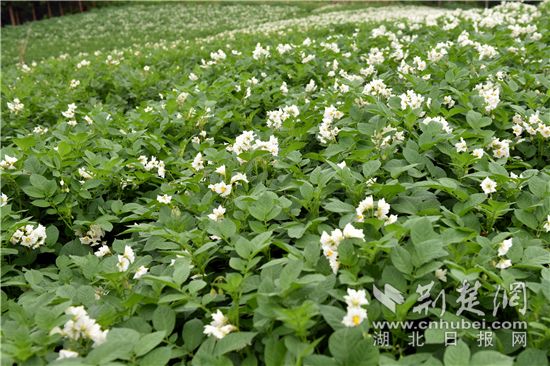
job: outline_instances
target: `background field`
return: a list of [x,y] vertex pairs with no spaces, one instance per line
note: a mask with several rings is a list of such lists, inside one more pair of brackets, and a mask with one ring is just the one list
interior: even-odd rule
[[[171,2],[124,4],[93,9],[81,14],[68,15],[32,22],[28,22],[16,27],[8,26],[2,28],[2,65],[8,65],[19,61],[30,62],[65,53],[73,54],[81,52],[91,53],[98,50],[107,50],[163,40],[190,39],[212,35],[224,31],[284,19],[304,17],[308,15],[343,10],[363,9],[369,7],[383,6],[384,2],[343,2],[339,3],[323,2],[279,2],[238,3],[193,3]],[[479,6],[479,2],[440,2],[440,6],[451,8],[459,7],[464,8]],[[423,2],[437,6],[436,2]]]
[[[537,7],[515,2],[484,9],[455,10],[414,5],[274,3],[254,5],[241,3],[129,4],[2,29],[2,122],[0,140],[1,323],[2,365],[115,366],[119,365],[266,366],[547,366],[550,347],[550,82],[550,1]],[[510,329],[458,329],[456,346],[446,346],[446,330],[428,328],[413,344],[408,327],[391,328],[385,344],[381,322],[447,322],[515,321],[527,326],[526,344],[516,344]],[[394,309],[377,294],[376,288],[388,293],[392,288],[403,296],[392,295]],[[480,344],[479,333],[493,342]]]

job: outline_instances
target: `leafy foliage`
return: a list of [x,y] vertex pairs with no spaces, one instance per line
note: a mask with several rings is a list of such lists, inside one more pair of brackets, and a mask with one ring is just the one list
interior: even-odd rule
[[[325,365],[415,364],[478,365],[545,364],[549,347],[550,253],[549,85],[549,5],[506,4],[490,9],[435,13],[426,19],[426,8],[394,7],[377,9],[379,15],[410,16],[399,21],[358,22],[346,12],[320,14],[321,24],[267,29],[207,40],[163,42],[108,52],[52,58],[33,66],[8,66],[3,69],[1,158],[2,176],[2,356],[5,364],[68,364]],[[459,312],[456,290],[465,283],[479,281],[477,309],[483,310],[488,321],[525,321],[528,325],[528,347],[511,346],[509,330],[495,328],[493,345],[480,349],[473,330],[459,329],[457,346],[445,347],[441,329],[426,330],[424,346],[411,347],[405,329],[392,329],[389,348],[376,347],[376,321],[439,321],[441,303],[419,314],[413,310],[419,299],[418,287],[432,282],[431,296],[446,291],[444,320],[474,322],[483,317],[471,312]],[[512,306],[494,314],[494,293],[518,282],[526,283],[526,312]],[[346,322],[346,288],[367,290],[366,320]],[[404,297],[392,313],[370,294],[390,284]],[[84,318],[90,330],[76,335],[65,331]]]

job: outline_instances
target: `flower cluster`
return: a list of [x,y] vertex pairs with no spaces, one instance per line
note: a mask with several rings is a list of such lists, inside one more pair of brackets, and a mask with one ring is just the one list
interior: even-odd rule
[[336,127],[332,127],[333,120],[338,120],[343,117],[343,113],[339,111],[332,105],[325,108],[322,124],[319,127],[319,133],[317,137],[320,142],[325,144],[335,139],[339,132],[339,129]]
[[388,88],[382,79],[374,79],[365,85],[363,90],[363,94],[375,97],[380,96],[387,98],[392,96],[392,88]]
[[480,184],[481,187],[484,193],[488,195],[489,194],[494,193],[496,192],[497,184],[497,183],[488,177],[486,177]]
[[545,223],[543,224],[543,228],[544,228],[546,232],[550,232],[550,214],[548,214]]
[[58,360],[66,359],[71,358],[75,358],[79,357],[79,356],[78,352],[70,350],[62,349],[59,351],[59,355],[57,359]]
[[94,253],[95,256],[99,258],[101,258],[108,254],[111,254],[110,248],[107,245],[103,244],[102,246],[97,249]]
[[519,138],[525,130],[529,135],[533,136],[538,133],[544,138],[550,138],[550,126],[543,123],[539,115],[538,111],[530,115],[525,121],[519,114],[514,115],[513,119],[514,125],[512,129],[514,134]]
[[3,160],[1,161],[0,162],[0,169],[7,169],[12,170],[16,168],[14,164],[18,161],[18,159],[14,157],[8,156],[10,155],[5,155]]
[[93,340],[93,347],[96,347],[105,342],[109,330],[102,330],[100,326],[94,319],[90,318],[87,312],[83,306],[71,306],[64,312],[72,317],[65,323],[64,328],[56,327],[49,334],[60,334],[64,337],[74,340],[85,339]]
[[388,216],[391,208],[390,204],[386,202],[384,198],[378,200],[375,205],[374,201],[373,196],[368,196],[363,200],[361,201],[356,209],[356,220],[359,222],[364,222],[365,216],[365,212],[371,212],[376,218],[380,220],[385,220],[384,225],[388,225],[396,222],[399,216],[392,214]]
[[204,326],[204,330],[203,333],[209,336],[213,336],[219,339],[221,339],[231,332],[238,330],[234,325],[230,324],[227,317],[218,309],[216,312],[211,314],[212,320],[210,324]]
[[157,201],[162,204],[170,204],[171,200],[172,200],[172,196],[165,194],[163,195],[157,195]]
[[406,111],[407,107],[408,107],[412,109],[420,109],[425,100],[425,99],[422,95],[417,94],[412,90],[408,90],[407,92],[400,95],[401,103],[401,109]]
[[117,269],[118,267],[119,272],[123,272],[127,271],[130,265],[130,264],[134,263],[135,259],[135,254],[131,247],[128,245],[126,245],[123,254],[118,256]]
[[47,237],[46,229],[43,225],[39,224],[36,228],[32,225],[29,224],[16,230],[9,241],[14,245],[18,244],[33,249],[37,248],[44,244]]
[[508,158],[510,155],[510,140],[501,140],[497,138],[493,138],[491,142],[488,146],[493,150],[493,156],[496,158]]
[[[270,152],[273,156],[277,156],[279,151],[279,146],[278,139],[274,136],[270,136],[269,140],[265,141],[256,138],[254,131],[244,131],[242,134],[236,137],[234,144],[227,146],[227,150],[236,154],[237,155],[250,150],[262,150]],[[239,162],[243,163],[245,161],[238,157]]]
[[62,113],[63,116],[70,120],[66,123],[69,124],[71,126],[75,126],[77,123],[75,117],[75,113],[77,108],[76,104],[72,103],[67,106],[67,110],[63,112]]
[[[82,244],[90,245],[91,246],[95,246],[100,244],[101,240],[105,234],[105,232],[100,226],[96,224],[92,224],[87,232],[82,236],[81,235],[79,239]],[[79,235],[81,234],[76,233]]]
[[3,207],[7,205],[8,203],[8,196],[6,194],[2,193],[0,193],[0,207]]
[[295,104],[290,106],[286,106],[282,108],[275,110],[267,112],[267,121],[266,123],[267,127],[272,128],[277,130],[281,128],[283,122],[287,120],[291,116],[295,118],[299,115],[299,109]]
[[366,291],[362,289],[360,290],[356,290],[348,288],[347,291],[347,295],[343,297],[346,302],[347,306],[347,312],[342,321],[343,324],[347,327],[356,327],[360,325],[367,317],[367,311],[362,306],[369,303],[366,297]]
[[435,116],[437,117],[428,117],[422,120],[422,123],[425,124],[435,123],[440,125],[443,131],[444,131],[449,134],[452,134],[453,130],[451,126],[449,125],[448,121],[444,118],[440,116]]
[[[232,191],[234,185],[236,186],[240,184],[239,182],[244,182],[248,183],[248,180],[246,174],[240,173],[236,173],[231,177],[229,185],[223,181],[213,184],[211,184],[207,187],[214,192],[218,194],[222,197],[227,197]],[[218,168],[216,171],[220,173],[222,172],[225,177],[225,166],[223,166],[223,169]],[[223,212],[219,211],[222,215],[223,217]]]
[[85,167],[81,167],[77,169],[78,174],[85,180],[82,180],[78,181],[82,184],[84,184],[86,180],[94,179],[92,178],[94,177],[93,173],[88,170]]
[[209,216],[207,217],[216,222],[222,220],[226,211],[226,209],[221,205],[220,205],[216,208],[214,208],[212,213],[208,215]]
[[481,83],[475,86],[475,89],[484,100],[485,104],[485,111],[490,112],[495,109],[500,101],[500,91],[499,87],[492,82],[488,80],[485,84]]
[[138,158],[138,159],[143,166],[146,171],[149,171],[153,169],[157,169],[157,174],[160,178],[164,178],[165,176],[165,165],[164,161],[160,160],[159,160],[154,156],[152,156],[149,160],[146,156],[142,155]]
[[[503,241],[499,244],[498,251],[497,253],[499,257],[502,257],[506,255],[512,246],[513,244],[513,240],[514,239],[510,238]],[[511,266],[513,264],[512,263],[510,259],[500,258],[499,262],[495,265],[496,267],[497,268],[501,269],[505,269]]]
[[7,102],[7,106],[10,112],[17,114],[23,111],[24,107],[24,104],[17,98],[16,98],[11,102]]
[[337,272],[339,268],[338,253],[338,247],[343,240],[353,238],[365,240],[364,234],[362,229],[357,229],[349,222],[344,228],[344,230],[336,229],[329,234],[324,230],[322,234],[320,240],[321,244],[321,248],[331,267],[334,273],[338,273]]

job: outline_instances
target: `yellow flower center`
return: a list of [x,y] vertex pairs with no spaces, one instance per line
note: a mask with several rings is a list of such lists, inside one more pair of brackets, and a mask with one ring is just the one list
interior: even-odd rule
[[355,326],[359,325],[361,321],[361,319],[359,315],[355,315],[352,317],[352,321]]

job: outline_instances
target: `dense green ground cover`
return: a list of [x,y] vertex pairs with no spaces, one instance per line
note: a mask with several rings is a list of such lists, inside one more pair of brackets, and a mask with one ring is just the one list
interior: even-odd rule
[[[198,41],[154,42],[120,50],[58,57],[32,66],[8,66],[3,69],[1,157],[2,179],[2,355],[4,363],[85,365],[132,364],[256,365],[418,365],[545,365],[550,347],[550,250],[550,221],[549,3],[537,7],[512,3],[489,10],[444,12],[422,8],[383,8],[374,13],[378,19],[401,15],[407,20],[361,23],[362,13],[322,14],[312,22],[272,22],[268,25]],[[387,346],[375,345],[379,338],[378,321],[523,321],[528,325],[526,344],[513,344],[512,330],[490,329],[492,344],[480,344],[477,330],[458,329],[456,346],[445,346],[444,332],[431,329],[422,333],[423,344],[411,345],[410,330],[392,329]],[[393,312],[373,295],[389,285],[401,293]],[[474,298],[466,308],[463,288]]]
[[27,63],[45,58],[67,53],[74,55],[80,52],[90,53],[100,50],[109,50],[163,40],[171,41],[185,39],[192,39],[218,33],[222,31],[288,18],[302,17],[307,15],[342,9],[355,9],[364,8],[366,4],[331,4],[320,2],[297,2],[293,4],[275,2],[271,4],[223,3],[142,2],[142,3],[100,8],[81,14],[31,22],[15,27],[6,27],[2,29],[2,61],[4,65],[23,61]]

